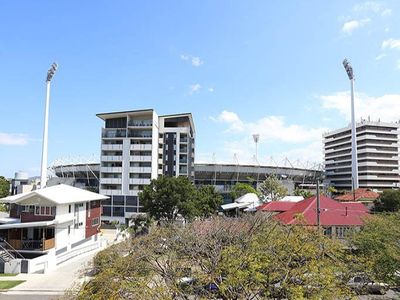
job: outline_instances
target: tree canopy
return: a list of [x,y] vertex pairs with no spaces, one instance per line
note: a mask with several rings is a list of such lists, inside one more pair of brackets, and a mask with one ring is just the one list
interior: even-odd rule
[[380,211],[395,212],[396,212],[400,210],[400,190],[395,190],[389,189],[391,190],[384,190],[379,200],[375,203],[376,205],[376,210]]
[[263,183],[259,186],[259,190],[264,197],[268,198],[273,201],[275,200],[279,200],[285,196],[286,196],[288,192],[286,188],[276,176],[276,175],[272,174],[267,177]]
[[195,221],[184,227],[170,226],[156,228],[148,235],[130,240],[121,245],[116,245],[99,253],[95,259],[95,277],[76,294],[78,299],[240,299],[264,299],[268,298],[291,299],[340,299],[352,295],[346,284],[350,275],[351,263],[340,242],[329,238],[316,231],[300,226],[282,226],[261,214],[240,218],[228,218],[218,217],[203,221]]
[[197,190],[187,177],[176,177],[162,176],[157,179],[151,181],[150,185],[144,187],[143,191],[139,194],[139,198],[145,210],[150,216],[156,220],[176,220],[179,215],[186,219],[192,219],[195,217],[207,217],[216,212],[222,203],[222,196],[216,192],[213,186],[201,186]]
[[257,190],[251,185],[246,183],[242,183],[238,182],[232,188],[230,194],[231,198],[234,200],[248,193],[253,193],[258,194]]
[[369,267],[369,271],[373,279],[383,282],[396,285],[400,285],[400,276],[395,272],[399,272],[400,268],[400,213],[394,214],[386,214],[374,215],[366,219],[364,226],[361,231],[356,233],[352,239],[353,248],[357,250],[357,255],[363,259],[365,265]]
[[1,198],[5,197],[9,195],[10,185],[9,181],[4,177],[2,176],[0,176],[0,198]]

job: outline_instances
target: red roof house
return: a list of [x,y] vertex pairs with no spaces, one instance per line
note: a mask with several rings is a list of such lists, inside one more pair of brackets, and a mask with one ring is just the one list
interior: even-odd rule
[[279,213],[287,211],[293,207],[296,203],[297,202],[285,201],[272,201],[262,205],[257,208],[258,211],[269,212],[274,212]]
[[371,202],[372,202],[380,197],[379,193],[375,192],[370,189],[364,188],[359,188],[354,191],[355,192],[350,192],[336,197],[335,200],[343,202],[350,201]]
[[[360,226],[364,223],[362,219],[368,215],[368,210],[365,205],[359,202],[354,203],[344,203],[336,201],[328,197],[321,195],[320,198],[320,225],[325,227],[338,226],[345,227],[356,226]],[[302,224],[316,226],[317,224],[317,197],[313,196],[296,203],[289,209],[275,216],[276,219],[285,224]]]

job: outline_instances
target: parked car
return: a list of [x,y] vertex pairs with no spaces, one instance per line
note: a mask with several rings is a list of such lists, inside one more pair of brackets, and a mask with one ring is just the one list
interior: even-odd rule
[[347,285],[358,294],[379,294],[383,295],[387,292],[389,288],[388,284],[377,282],[375,282],[371,280],[365,275],[356,275],[348,281]]

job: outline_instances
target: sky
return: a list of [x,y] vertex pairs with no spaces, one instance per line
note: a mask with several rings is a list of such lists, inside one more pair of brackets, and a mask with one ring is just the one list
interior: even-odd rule
[[341,62],[346,56],[354,67],[356,98],[356,117],[385,121],[399,121],[400,114],[400,1],[321,1],[317,0],[259,1],[210,0],[199,1],[0,1],[0,176],[13,177],[15,171],[25,171],[31,176],[39,175],[45,98],[45,79],[48,68],[55,61],[60,66],[52,81],[49,126],[49,164],[99,160],[102,122],[95,113],[154,108],[159,115],[192,111],[196,129],[196,162],[254,163],[255,147],[251,134],[260,134],[258,161],[263,164],[291,164],[301,166],[311,166],[322,162],[322,133],[349,125],[350,106],[349,81]]

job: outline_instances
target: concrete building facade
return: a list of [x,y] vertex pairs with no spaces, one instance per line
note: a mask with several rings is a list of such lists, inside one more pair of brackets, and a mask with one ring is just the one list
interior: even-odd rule
[[111,197],[103,202],[103,220],[117,220],[122,222],[136,214],[144,212],[138,195],[143,188],[160,175],[185,176],[193,179],[194,173],[194,163],[195,131],[191,113],[160,116],[152,109],[131,111],[104,113],[96,115],[104,121],[101,138],[100,176],[99,193]]
[[[396,123],[373,122],[364,120],[356,125],[357,154],[358,166],[359,184],[360,188],[367,188],[381,190],[400,186],[399,151],[399,144],[400,124]],[[324,144],[324,154],[325,174],[327,183],[340,190],[352,190],[351,165],[351,128],[349,126],[324,134],[323,138]]]

